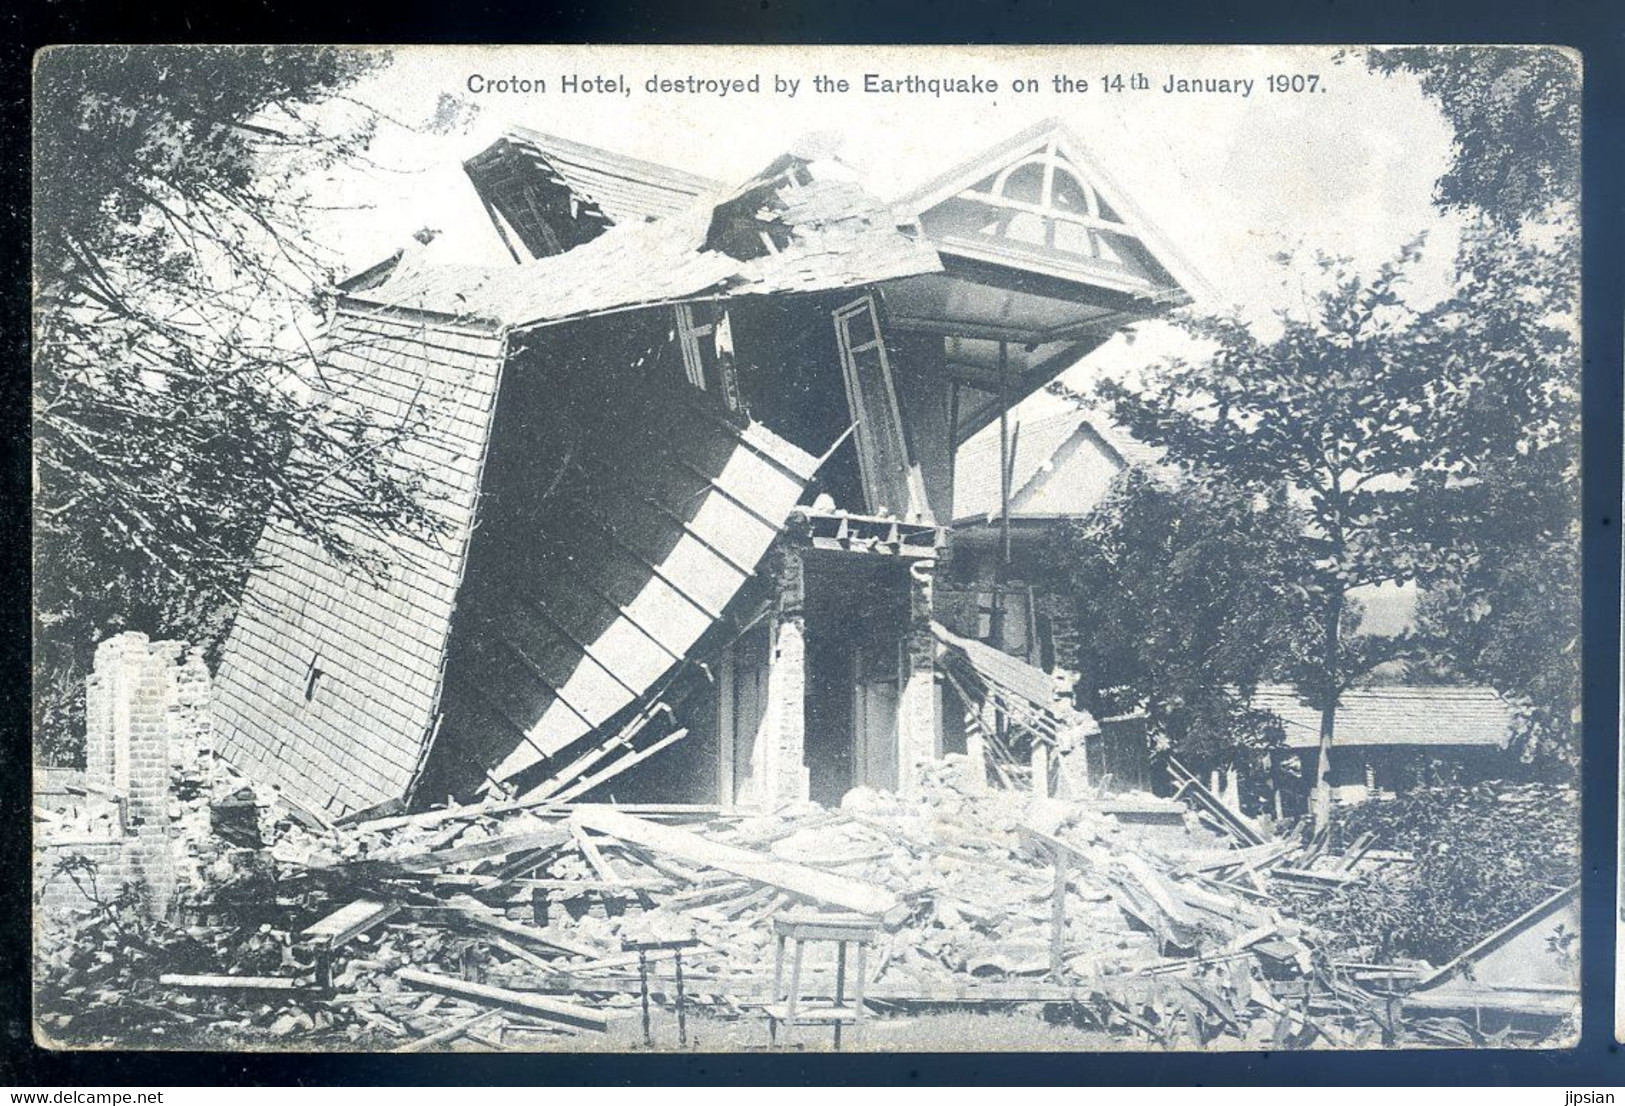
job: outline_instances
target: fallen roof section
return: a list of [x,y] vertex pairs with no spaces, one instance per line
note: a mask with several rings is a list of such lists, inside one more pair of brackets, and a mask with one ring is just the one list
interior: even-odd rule
[[[816,460],[753,422],[739,427],[674,395],[617,407],[607,395],[598,407],[615,415],[614,424],[581,429],[564,475],[544,498],[532,502],[523,484],[548,471],[548,440],[521,441],[517,427],[496,447],[513,455],[493,458],[486,490],[499,505],[484,518],[461,596],[446,678],[459,702],[448,706],[448,730],[494,779],[505,782],[594,732],[647,692],[693,650],[752,576],[816,469]],[[542,439],[561,438],[566,431],[531,422],[525,427]],[[516,397],[512,416],[522,424],[537,407]],[[538,382],[539,388],[559,395],[571,387]],[[595,396],[595,380],[576,381]]]
[[417,772],[433,727],[449,625],[473,524],[488,430],[507,346],[502,335],[441,322],[341,313],[327,339],[324,370],[334,393],[368,409],[370,419],[403,428],[394,452],[398,463],[418,469],[447,530],[438,542],[402,536],[374,552],[390,569],[375,575],[337,564],[285,519],[272,519],[263,533],[218,673],[215,715],[221,753],[249,777],[276,785],[293,803],[330,819],[373,807],[405,795]]
[[[402,270],[382,286],[358,292],[352,299],[375,305],[528,328],[648,306],[735,296],[827,291],[939,271],[942,263],[934,249],[900,230],[892,210],[847,179],[812,179],[799,161],[793,168],[803,174],[792,181],[783,170],[767,179],[756,178],[719,203],[709,200],[658,221],[619,225],[569,252],[512,267],[450,266]],[[714,222],[718,211],[736,212],[741,221],[757,223],[760,210],[739,211],[736,201],[745,195],[762,196],[772,214],[760,229],[773,228],[774,247],[736,257],[706,244],[719,241]]]

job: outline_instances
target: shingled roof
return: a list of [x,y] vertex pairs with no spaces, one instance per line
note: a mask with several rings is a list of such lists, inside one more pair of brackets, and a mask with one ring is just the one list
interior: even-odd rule
[[[664,218],[692,206],[701,195],[722,190],[721,183],[663,165],[627,156],[515,125],[492,145],[464,163],[464,169],[488,210],[501,219],[497,226],[506,239],[510,228],[532,258],[556,253],[595,237],[609,226]],[[569,240],[559,241],[560,234],[568,231]]]
[[[1516,719],[1516,709],[1491,688],[1479,686],[1381,686],[1345,691],[1337,713],[1335,741],[1341,746],[1433,746],[1506,748]],[[1283,722],[1287,747],[1300,750],[1319,746],[1319,712],[1306,705],[1289,685],[1260,685],[1250,702],[1253,707],[1275,713]]]
[[365,809],[406,794],[419,769],[435,717],[449,627],[473,523],[488,429],[507,345],[502,334],[441,321],[342,314],[326,340],[325,375],[335,394],[370,410],[373,418],[421,427],[396,447],[397,461],[419,471],[447,527],[443,541],[399,537],[388,549],[374,549],[392,569],[386,578],[339,566],[284,519],[266,526],[216,681],[215,720],[222,754],[248,775],[278,785],[297,804],[329,816]]

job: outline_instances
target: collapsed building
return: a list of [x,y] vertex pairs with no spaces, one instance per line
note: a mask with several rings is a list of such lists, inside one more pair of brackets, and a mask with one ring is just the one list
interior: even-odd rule
[[327,821],[477,795],[575,797],[612,784],[615,798],[753,808],[806,798],[832,803],[857,785],[909,793],[922,762],[978,745],[978,707],[1029,719],[1039,740],[1055,734],[1042,671],[1011,669],[937,623],[933,583],[949,552],[956,447],[1124,328],[1188,302],[1192,280],[1174,251],[1064,127],[1044,122],[889,203],[870,194],[844,165],[815,151],[786,154],[737,187],[519,129],[464,165],[515,264],[504,267],[429,265],[418,256],[396,257],[341,286],[323,360],[327,384],[391,433],[385,447],[419,480],[443,527],[436,538],[400,537],[374,552],[383,572],[337,564],[283,519],[270,522],[219,669],[215,723],[220,751],[244,772]]

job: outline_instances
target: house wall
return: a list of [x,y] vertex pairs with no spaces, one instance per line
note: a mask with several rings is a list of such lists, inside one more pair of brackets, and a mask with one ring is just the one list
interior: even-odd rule
[[[1337,801],[1349,804],[1364,802],[1382,795],[1404,794],[1422,787],[1478,783],[1503,776],[1509,766],[1507,752],[1487,746],[1343,745],[1333,742],[1329,780]],[[1278,755],[1282,767],[1276,774],[1282,795],[1283,812],[1289,816],[1307,811],[1318,762],[1318,749],[1292,749]]]
[[[1055,578],[1044,556],[1046,546],[1054,540],[1052,527],[1028,525],[1012,533],[1012,562],[1008,585],[1012,597],[1008,602],[1005,635],[998,647],[1047,671],[1075,667],[1079,640],[1076,608],[1063,581]],[[958,634],[992,644],[990,612],[998,572],[1000,539],[997,523],[958,530],[954,533],[951,566],[936,583],[938,620]]]

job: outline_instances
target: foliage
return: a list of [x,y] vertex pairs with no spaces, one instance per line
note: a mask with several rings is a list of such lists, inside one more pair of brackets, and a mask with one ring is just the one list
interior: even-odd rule
[[1339,809],[1334,833],[1345,842],[1375,831],[1377,847],[1413,853],[1415,864],[1393,866],[1380,875],[1333,893],[1308,893],[1296,899],[1291,909],[1340,945],[1341,954],[1387,962],[1397,957],[1418,958],[1437,965],[1449,960],[1580,878],[1578,791],[1569,786],[1487,783],[1474,786],[1424,789],[1396,799]]
[[1487,213],[1498,222],[1511,223],[1548,212],[1553,205],[1574,205],[1579,199],[1580,67],[1577,56],[1559,47],[1477,46],[1418,46],[1371,50],[1366,63],[1377,72],[1409,71],[1416,75],[1423,91],[1437,101],[1455,131],[1453,163],[1437,184],[1436,197],[1441,207]]
[[1284,496],[1300,512],[1304,526],[1297,540],[1276,542],[1267,577],[1302,613],[1308,633],[1280,639],[1294,647],[1283,659],[1285,674],[1322,717],[1321,779],[1327,770],[1338,698],[1364,675],[1416,647],[1408,637],[1382,638],[1358,635],[1359,613],[1349,594],[1363,587],[1436,578],[1452,564],[1454,531],[1439,510],[1478,459],[1508,446],[1475,411],[1479,369],[1452,341],[1463,325],[1455,316],[1413,308],[1402,296],[1407,271],[1420,255],[1414,243],[1369,278],[1334,258],[1316,257],[1323,284],[1303,316],[1279,315],[1276,336],[1265,338],[1236,316],[1193,317],[1182,323],[1204,351],[1196,359],[1174,358],[1153,369],[1140,384],[1104,381],[1098,391],[1120,423],[1213,489],[1231,496]]
[[[1296,519],[1280,498],[1258,498],[1166,480],[1132,469],[1119,478],[1110,495],[1090,515],[1068,526],[1051,553],[1057,575],[1066,582],[1081,625],[1089,627],[1072,661],[1081,673],[1077,692],[1084,706],[1102,716],[1143,704],[1153,730],[1190,768],[1203,770],[1236,764],[1241,750],[1265,748],[1280,741],[1279,720],[1246,707],[1245,699],[1277,658],[1291,650],[1290,639],[1301,624],[1301,612],[1272,578],[1283,546],[1298,542]],[[1130,689],[1135,704],[1122,702],[1120,689]]]
[[[1527,759],[1563,773],[1578,764],[1580,529],[1578,434],[1580,357],[1576,337],[1579,279],[1579,59],[1556,48],[1460,46],[1375,50],[1366,59],[1378,72],[1411,71],[1456,130],[1454,164],[1438,184],[1437,202],[1469,218],[1459,261],[1461,318],[1477,330],[1467,347],[1481,363],[1479,417],[1499,422],[1499,436],[1510,444],[1464,493],[1477,501],[1454,510],[1466,523],[1459,537],[1472,551],[1459,572],[1429,588],[1418,610],[1420,629],[1435,642],[1437,664],[1453,675],[1490,684],[1526,703],[1519,745]],[[1473,309],[1473,305],[1502,305],[1500,310]]]
[[366,552],[379,535],[437,529],[411,475],[391,467],[385,447],[410,429],[377,425],[324,390],[309,336],[321,325],[319,292],[332,281],[311,232],[311,182],[365,157],[378,118],[349,100],[345,90],[387,59],[382,54],[320,48],[62,47],[41,54],[36,69],[35,179],[36,733],[54,760],[72,752],[82,683],[95,641],[126,627],[213,645],[222,637],[264,521],[277,514],[337,559],[379,568]]

